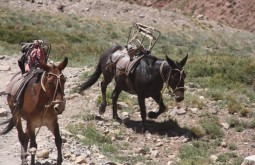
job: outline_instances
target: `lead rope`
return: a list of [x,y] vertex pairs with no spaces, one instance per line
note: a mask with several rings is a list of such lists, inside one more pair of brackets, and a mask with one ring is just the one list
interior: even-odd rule
[[[159,103],[162,99],[162,94],[166,87],[169,89],[169,92],[170,90],[168,84],[170,78],[171,72],[171,67],[168,73],[167,79],[165,77],[163,73],[163,69],[164,63],[167,61],[163,61],[160,67],[160,74],[163,81],[163,83],[164,87],[162,89],[160,93],[161,93],[159,101]],[[166,79],[166,81],[164,80]],[[172,94],[171,95],[172,97]]]
[[[44,119],[48,111],[50,106],[51,106],[54,101],[53,101],[50,102],[52,103],[45,105],[46,110],[44,114],[41,118],[41,121],[40,126],[35,135],[35,137],[37,136],[42,126],[42,122]],[[60,76],[63,74],[57,75],[52,73],[48,73],[49,76],[49,74],[53,75],[57,77],[57,83],[56,88],[54,92],[54,95],[53,100],[55,99],[56,94],[58,86],[59,83],[61,90],[61,91],[63,95],[63,90],[61,89],[63,89],[60,82]],[[44,76],[46,72],[44,70],[41,80],[41,85],[44,92],[46,92],[45,85],[44,87],[43,80]]]

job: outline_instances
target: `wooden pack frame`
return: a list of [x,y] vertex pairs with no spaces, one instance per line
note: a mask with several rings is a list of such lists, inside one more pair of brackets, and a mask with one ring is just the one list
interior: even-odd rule
[[149,51],[153,50],[152,49],[155,45],[159,38],[161,34],[160,32],[152,27],[144,25],[140,23],[135,23],[130,29],[127,45],[128,51],[130,47],[132,51],[137,50],[145,49]]

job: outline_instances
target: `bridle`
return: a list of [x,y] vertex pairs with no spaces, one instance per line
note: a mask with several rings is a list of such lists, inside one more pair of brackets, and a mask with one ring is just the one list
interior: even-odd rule
[[[171,96],[176,98],[180,97],[175,95],[175,93],[174,95],[175,91],[182,89],[186,90],[185,89],[185,87],[179,87],[179,85],[181,81],[182,78],[184,78],[183,73],[184,73],[184,69],[180,70],[181,69],[172,69],[171,66],[167,74],[167,77],[165,77],[163,71],[163,67],[166,62],[167,61],[163,61],[160,67],[160,74],[163,81],[166,85],[165,87],[167,87]],[[169,86],[170,77],[173,70],[178,71],[180,74],[179,80],[175,88],[176,89],[173,89],[172,93]]]
[[56,94],[59,86],[60,86],[61,94],[64,95],[64,91],[62,86],[60,82],[60,77],[64,75],[62,73],[58,75],[55,74],[51,72],[45,73],[47,72],[45,71],[44,71],[41,78],[41,86],[44,92],[46,93],[46,89],[44,83],[43,83],[45,76],[46,73],[49,76],[49,75],[53,75],[53,76],[57,77],[57,82],[52,101],[50,101],[50,103],[46,105],[45,104],[45,109],[46,109],[43,116],[41,117],[41,121],[40,126],[35,135],[36,136],[37,136],[40,130],[42,125],[42,121],[43,121],[51,105],[54,105],[54,109],[57,104],[59,104],[64,103],[65,105],[65,100],[59,101],[55,101]]
[[59,87],[60,87],[61,93],[63,96],[64,94],[63,88],[60,82],[60,77],[64,75],[62,73],[58,75],[55,74],[51,72],[46,73],[46,70],[45,72],[44,70],[41,80],[41,85],[44,92],[46,93],[46,89],[44,83],[43,83],[45,76],[45,74],[49,75],[47,76],[51,75],[55,76],[57,78],[57,82],[53,97],[53,98],[50,102],[49,104],[45,105],[45,107],[49,107],[49,106],[61,103],[64,103],[64,101],[57,101],[55,100],[58,88]]

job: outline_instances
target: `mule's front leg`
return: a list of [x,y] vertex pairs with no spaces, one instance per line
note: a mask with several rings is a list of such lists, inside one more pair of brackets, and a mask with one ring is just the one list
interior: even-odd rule
[[35,152],[34,150],[31,154],[31,165],[35,165],[35,155],[37,147],[35,132],[35,128],[33,128],[29,125],[29,121],[27,127],[28,131],[30,140],[30,149],[35,148]]
[[161,93],[159,93],[156,95],[151,97],[158,103],[159,107],[159,111],[157,112],[150,112],[148,113],[148,117],[151,118],[155,119],[156,118],[165,111],[166,108],[163,102],[162,96]]
[[54,124],[54,128],[51,129],[51,131],[54,135],[55,139],[55,143],[57,148],[58,154],[57,161],[57,165],[61,165],[63,161],[62,154],[62,140],[59,129],[59,124],[57,122]]
[[27,162],[27,148],[29,139],[28,137],[27,128],[25,133],[24,134],[22,127],[20,118],[19,120],[18,118],[16,125],[17,130],[18,132],[18,136],[21,146],[21,159],[22,161],[21,165],[25,165],[29,164]]
[[102,97],[102,101],[99,108],[99,113],[100,115],[104,114],[107,103],[106,98],[106,91],[107,87],[110,82],[105,80],[104,79],[101,83],[101,87]]
[[140,109],[140,112],[143,124],[146,120],[146,113],[145,98],[144,97],[138,96],[138,100]]
[[112,98],[113,113],[113,119],[118,120],[116,121],[120,121],[122,120],[118,117],[117,108],[117,101],[120,94],[122,90],[116,85],[114,91],[113,89]]

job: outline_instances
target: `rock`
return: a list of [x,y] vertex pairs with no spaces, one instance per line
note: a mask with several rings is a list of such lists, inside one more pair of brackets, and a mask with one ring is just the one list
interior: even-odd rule
[[122,102],[117,102],[117,107],[120,109],[128,108],[129,107],[126,103]]
[[196,17],[198,20],[204,20],[204,15],[201,14]]
[[221,125],[222,125],[224,129],[229,129],[230,127],[231,126],[227,123],[221,123]]
[[211,155],[210,158],[213,162],[217,162],[216,161],[218,157],[215,155]]
[[112,162],[106,162],[105,165],[118,165],[116,163]]
[[71,137],[72,135],[73,137],[73,134],[66,130],[63,129],[60,131],[62,135]]
[[198,112],[198,108],[190,108],[190,111],[194,114],[196,114]]
[[138,148],[137,151],[139,154],[146,155],[146,151],[142,148]]
[[0,108],[0,117],[8,116],[7,115],[7,110],[3,108]]
[[113,124],[111,124],[115,127],[120,126],[120,123],[116,122],[113,122]]
[[130,117],[129,113],[127,112],[122,112],[122,116],[123,120],[125,119],[129,119]]
[[172,109],[174,110],[170,111],[170,116],[174,117],[177,113],[178,110],[176,109]]
[[45,159],[49,157],[49,152],[50,154],[49,150],[45,149],[41,150],[43,151],[37,151],[37,154],[36,154],[38,158],[44,158]]
[[75,136],[77,137],[77,138],[81,140],[87,138],[84,136],[79,134]]
[[64,8],[65,6],[61,4],[60,3],[57,7],[57,8],[60,12],[64,12]]
[[182,115],[186,114],[186,110],[183,108],[179,108],[181,109],[178,109],[177,113],[178,115]]
[[200,101],[201,100],[204,100],[206,98],[203,96],[199,96]]
[[71,152],[67,152],[69,153],[64,153],[63,156],[65,159],[69,159],[71,156],[72,155]]
[[138,162],[133,165],[144,165],[146,164],[142,162]]
[[227,147],[227,143],[223,141],[222,143],[221,141],[221,147],[227,148],[225,147]]
[[43,0],[37,0],[37,4],[43,4]]
[[69,95],[65,97],[67,99],[65,100],[70,100],[76,98],[76,97],[80,97],[81,95],[77,93],[75,93],[70,95]]
[[156,145],[156,147],[158,147],[163,146],[163,142],[158,142]]
[[145,18],[145,15],[141,14],[138,16],[141,18]]
[[168,160],[167,165],[169,165],[173,164],[173,161],[169,161]]
[[98,157],[100,159],[104,159],[105,157],[105,156],[100,154]]
[[151,151],[151,156],[154,158],[158,158],[159,156],[159,151],[155,150]]
[[0,55],[0,60],[6,59],[5,58],[5,56]]
[[187,143],[189,140],[189,138],[183,138],[182,141],[183,143]]
[[76,156],[75,162],[78,164],[87,163],[86,159],[82,156],[78,156],[77,158]]
[[0,71],[10,71],[11,69],[11,67],[9,66],[7,66],[3,65],[5,66],[0,66]]
[[247,165],[251,165],[255,164],[255,155],[253,155],[246,157],[244,160],[244,164]]

